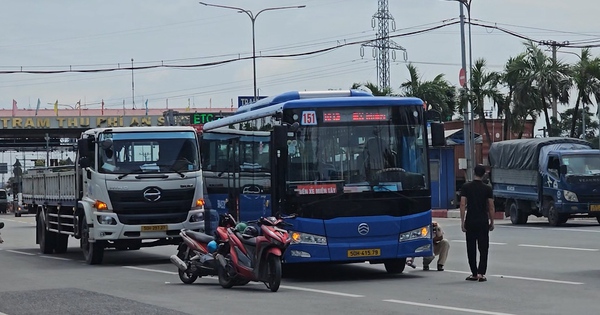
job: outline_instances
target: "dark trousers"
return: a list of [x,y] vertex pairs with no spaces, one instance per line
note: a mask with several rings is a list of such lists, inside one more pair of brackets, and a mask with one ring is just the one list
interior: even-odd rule
[[[489,228],[487,224],[483,224],[475,226],[466,226],[466,241],[468,261],[472,275],[477,276],[477,274],[485,275],[487,270],[489,242]],[[480,257],[479,266],[477,263],[477,248],[479,251]]]

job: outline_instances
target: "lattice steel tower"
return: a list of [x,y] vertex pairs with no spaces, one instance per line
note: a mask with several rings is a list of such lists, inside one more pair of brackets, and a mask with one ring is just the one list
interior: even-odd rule
[[395,22],[393,16],[389,13],[388,4],[388,0],[378,0],[378,11],[373,15],[372,22],[372,27],[378,26],[377,39],[361,45],[361,57],[364,56],[364,46],[373,47],[373,56],[377,62],[378,85],[381,90],[390,89],[390,51],[391,49],[392,61],[396,59],[395,50],[402,50],[404,53],[404,60],[407,61],[407,53],[406,49],[389,39],[389,28],[391,23],[392,31],[395,31]]

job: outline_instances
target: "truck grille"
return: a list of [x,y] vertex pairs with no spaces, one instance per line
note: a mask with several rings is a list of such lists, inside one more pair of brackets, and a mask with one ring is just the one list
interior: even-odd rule
[[147,189],[136,191],[109,191],[109,197],[115,213],[116,213],[121,223],[129,225],[152,224],[180,223],[186,220],[192,204],[195,190],[190,189],[160,190],[160,199],[153,202],[146,200],[143,192]]
[[600,195],[598,194],[582,195],[584,194],[577,194],[578,198],[578,201],[581,203],[589,203],[600,204]]

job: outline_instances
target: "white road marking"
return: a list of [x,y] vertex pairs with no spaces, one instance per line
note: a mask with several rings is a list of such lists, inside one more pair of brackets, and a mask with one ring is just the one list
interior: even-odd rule
[[4,221],[8,221],[18,223],[26,224],[35,225],[35,222],[27,222],[18,220],[10,219],[3,219]]
[[[302,291],[318,293],[340,296],[359,298],[360,297],[364,297],[363,295],[359,295],[340,292],[331,291],[315,289],[300,287],[292,286],[288,286],[282,285],[281,288],[286,288],[286,289]],[[177,275],[179,272],[173,272],[154,269],[137,267],[131,266],[123,266],[125,268],[143,271],[160,273]],[[202,279],[208,279],[219,280],[216,278],[207,278]],[[249,283],[252,284],[259,284],[257,283]]]
[[522,229],[530,229],[539,230],[544,229],[539,227],[535,227],[517,226],[499,225],[494,225],[497,227],[504,228]]
[[[487,275],[487,277],[493,277],[511,279],[524,280],[542,282],[554,283],[561,284],[578,285],[582,285],[585,283],[577,282],[567,281],[548,279],[539,278],[525,277],[516,276],[502,275]],[[471,274],[471,272],[463,271],[451,270],[447,270],[446,268],[445,272],[463,274]]]
[[600,233],[600,230],[589,230],[585,229],[569,228],[556,228],[552,230],[556,230],[564,231],[581,232],[598,233]]
[[8,314],[1,312],[0,311],[0,315],[8,315]]
[[40,257],[45,258],[59,260],[68,261],[72,261],[72,259],[62,257],[48,256],[44,255],[40,255]]
[[514,315],[514,314],[498,312],[489,311],[473,309],[455,307],[421,303],[407,301],[395,300],[391,299],[389,300],[383,300],[384,302],[388,302],[400,304],[410,305],[424,307],[438,309],[455,311],[467,313],[481,314],[490,315]]
[[281,288],[286,288],[286,289],[302,291],[318,293],[340,296],[357,298],[364,297],[363,295],[359,295],[332,291],[323,290],[307,288],[302,287],[290,286],[286,286],[282,285]]
[[6,250],[4,251],[20,254],[32,256],[34,256],[37,254],[24,252],[13,250]]
[[526,247],[540,248],[555,249],[571,250],[582,251],[599,251],[599,249],[584,248],[568,247],[551,246],[545,245],[538,245],[524,244],[520,244],[517,246]]
[[153,272],[167,274],[174,275],[178,275],[178,272],[176,272],[166,271],[153,269],[145,268],[130,266],[123,266],[123,268],[125,268],[137,270]]
[[[507,243],[491,242],[488,243],[491,245],[507,245]],[[455,242],[466,243],[466,240],[451,240],[451,242]]]
[[579,282],[564,281],[558,280],[545,279],[526,277],[513,276],[499,275],[490,275],[493,277],[505,278],[514,279],[525,280],[534,281],[545,282],[561,284],[579,285],[583,285],[585,283]]

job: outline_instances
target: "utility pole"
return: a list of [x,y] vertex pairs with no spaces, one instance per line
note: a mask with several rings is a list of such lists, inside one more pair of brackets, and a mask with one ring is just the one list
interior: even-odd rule
[[389,35],[389,28],[391,23],[392,30],[395,31],[395,22],[393,17],[389,12],[388,0],[378,0],[378,11],[373,15],[372,22],[372,27],[378,26],[377,38],[374,40],[361,45],[361,57],[364,56],[364,46],[373,47],[373,55],[376,60],[377,64],[378,87],[383,91],[390,89],[390,51],[391,49],[392,59],[395,60],[395,50],[402,50],[404,53],[404,60],[407,61],[407,52],[405,48],[390,40]]
[[[465,84],[462,86],[461,101],[463,108],[463,122],[464,120],[463,132],[465,157],[467,166],[466,177],[467,182],[472,181],[473,163],[473,157],[471,137],[471,128],[472,128],[470,115],[472,114],[470,103],[468,100],[468,86],[471,82],[470,74],[467,81],[465,79]],[[466,47],[464,22],[464,10],[463,3],[459,3],[460,9],[461,42],[461,63],[462,69],[466,69]],[[469,74],[472,73],[470,69]]]
[[135,109],[135,105],[134,82],[134,68],[133,64],[134,60],[135,59],[131,58],[131,62],[132,78],[132,109]]

